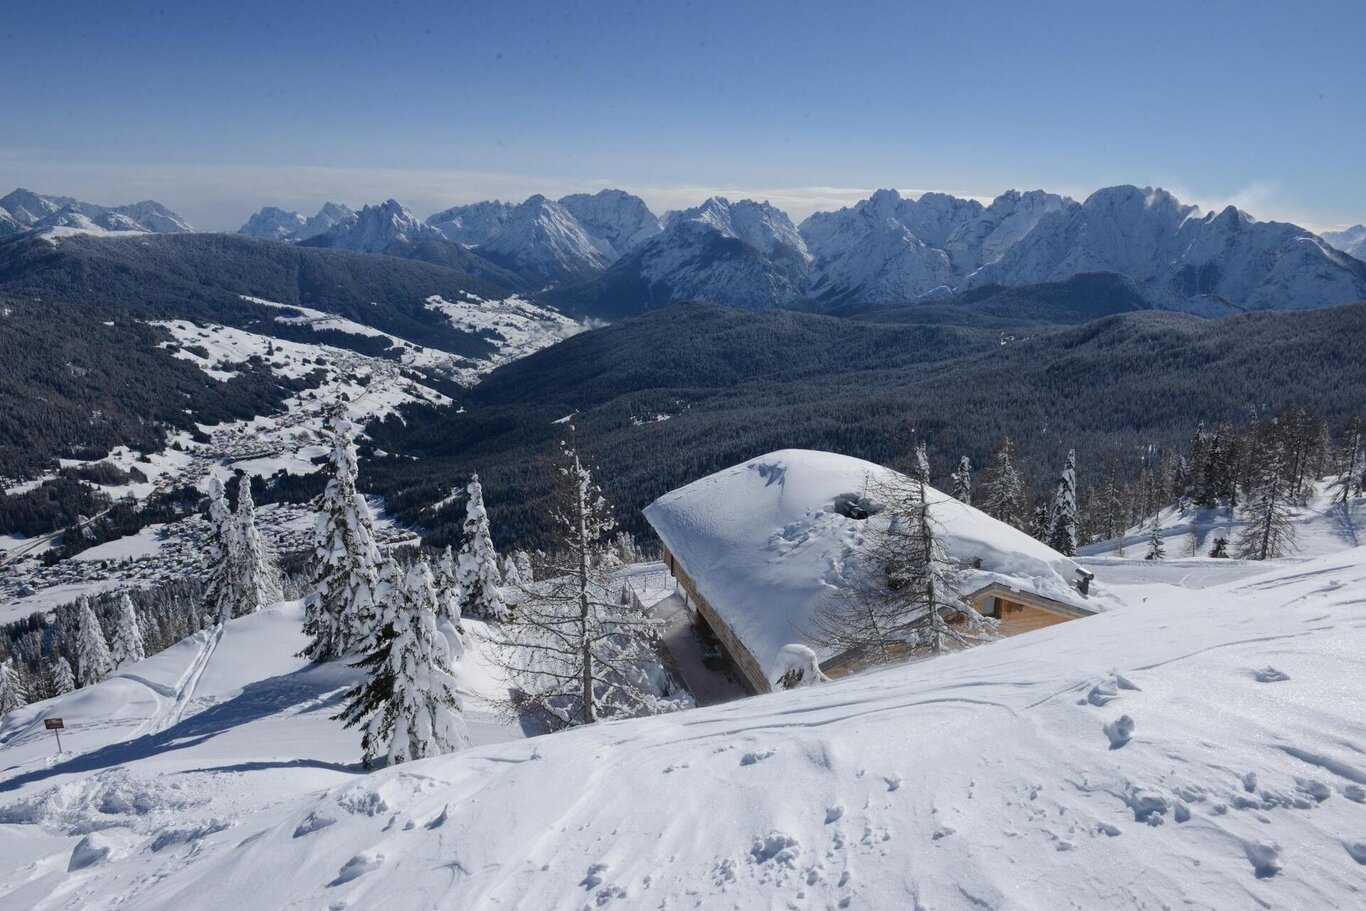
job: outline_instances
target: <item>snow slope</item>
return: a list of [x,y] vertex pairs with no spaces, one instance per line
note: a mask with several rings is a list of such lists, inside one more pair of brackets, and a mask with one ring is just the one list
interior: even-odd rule
[[[321,672],[271,666],[259,685],[227,672],[219,684],[206,672],[195,693],[221,692],[217,702],[167,729],[97,751],[117,733],[81,733],[96,750],[47,768],[34,723],[54,706],[31,708],[6,724],[0,760],[0,905],[37,908],[315,908],[320,907],[621,908],[1357,907],[1366,856],[1366,717],[1360,680],[1366,675],[1366,550],[1357,548],[1314,559],[1247,567],[1242,577],[1196,591],[1172,585],[1166,566],[1138,565],[1147,578],[1124,588],[1126,607],[938,659],[695,711],[492,745],[359,777],[348,765],[340,736],[317,728],[338,681]],[[128,680],[100,685],[121,695],[69,696],[59,709],[68,717],[96,719],[117,710],[122,732],[152,729],[174,704],[193,643],[147,687]],[[287,620],[284,609],[239,623],[254,630]],[[217,650],[248,641],[233,625]],[[86,831],[105,826],[94,843],[77,850]],[[283,704],[285,719],[262,714]]]

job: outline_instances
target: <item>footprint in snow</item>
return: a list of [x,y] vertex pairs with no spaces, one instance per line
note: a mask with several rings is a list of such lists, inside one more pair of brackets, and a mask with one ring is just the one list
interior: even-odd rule
[[1286,674],[1271,666],[1268,666],[1254,671],[1254,677],[1257,682],[1267,683],[1288,681],[1291,678]]
[[776,751],[772,749],[765,749],[746,752],[742,757],[740,761],[741,766],[753,765],[774,755]]
[[1344,842],[1344,846],[1351,857],[1359,864],[1366,865],[1366,839],[1349,842]]
[[1128,715],[1122,715],[1117,720],[1103,724],[1103,730],[1110,742],[1110,746],[1112,750],[1121,748],[1129,743],[1135,730],[1134,720]]

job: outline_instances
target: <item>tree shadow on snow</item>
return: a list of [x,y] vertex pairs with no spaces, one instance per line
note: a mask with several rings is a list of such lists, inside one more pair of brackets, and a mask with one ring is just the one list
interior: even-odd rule
[[[0,793],[15,790],[28,784],[61,775],[100,770],[199,745],[227,731],[308,703],[306,711],[340,703],[342,693],[335,675],[324,666],[304,668],[291,673],[248,684],[239,695],[227,701],[212,705],[164,730],[76,755],[65,761],[0,782]],[[350,771],[348,767],[322,763],[324,767]],[[247,769],[255,763],[246,763],[241,767],[223,767]]]

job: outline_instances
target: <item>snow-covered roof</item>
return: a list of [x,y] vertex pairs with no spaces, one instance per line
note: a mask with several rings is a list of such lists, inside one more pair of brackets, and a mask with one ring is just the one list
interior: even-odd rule
[[[824,598],[844,591],[863,563],[854,554],[869,529],[886,520],[886,513],[858,521],[835,510],[836,499],[848,494],[864,496],[881,481],[897,479],[897,472],[853,457],[810,450],[780,450],[718,472],[662,496],[645,509],[645,515],[698,590],[767,671],[782,648],[789,643],[807,643],[825,659],[833,655],[809,634],[814,612]],[[1086,597],[1074,585],[1080,565],[1026,534],[932,488],[926,488],[932,516],[943,532],[946,555],[969,566],[980,561],[980,568],[964,569],[964,593],[973,593],[995,582],[1088,612],[1097,612],[1116,603],[1093,585]]]

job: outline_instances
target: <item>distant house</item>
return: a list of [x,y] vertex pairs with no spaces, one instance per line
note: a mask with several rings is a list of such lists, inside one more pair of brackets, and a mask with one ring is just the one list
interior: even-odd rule
[[[694,619],[712,631],[754,692],[770,691],[770,673],[783,646],[797,642],[815,649],[825,671],[835,677],[848,672],[854,662],[812,638],[811,629],[817,607],[829,597],[851,597],[853,574],[867,571],[856,555],[859,542],[879,519],[878,506],[866,498],[870,485],[898,477],[889,469],[851,457],[807,450],[782,450],[728,468],[666,494],[645,509],[645,515],[663,542],[665,561],[694,612]],[[961,566],[965,594],[981,613],[999,618],[1003,635],[1013,635],[1094,614],[1115,602],[1092,586],[1092,576],[1078,564],[1022,532],[932,488],[927,493],[932,516],[942,531],[947,556]]]

